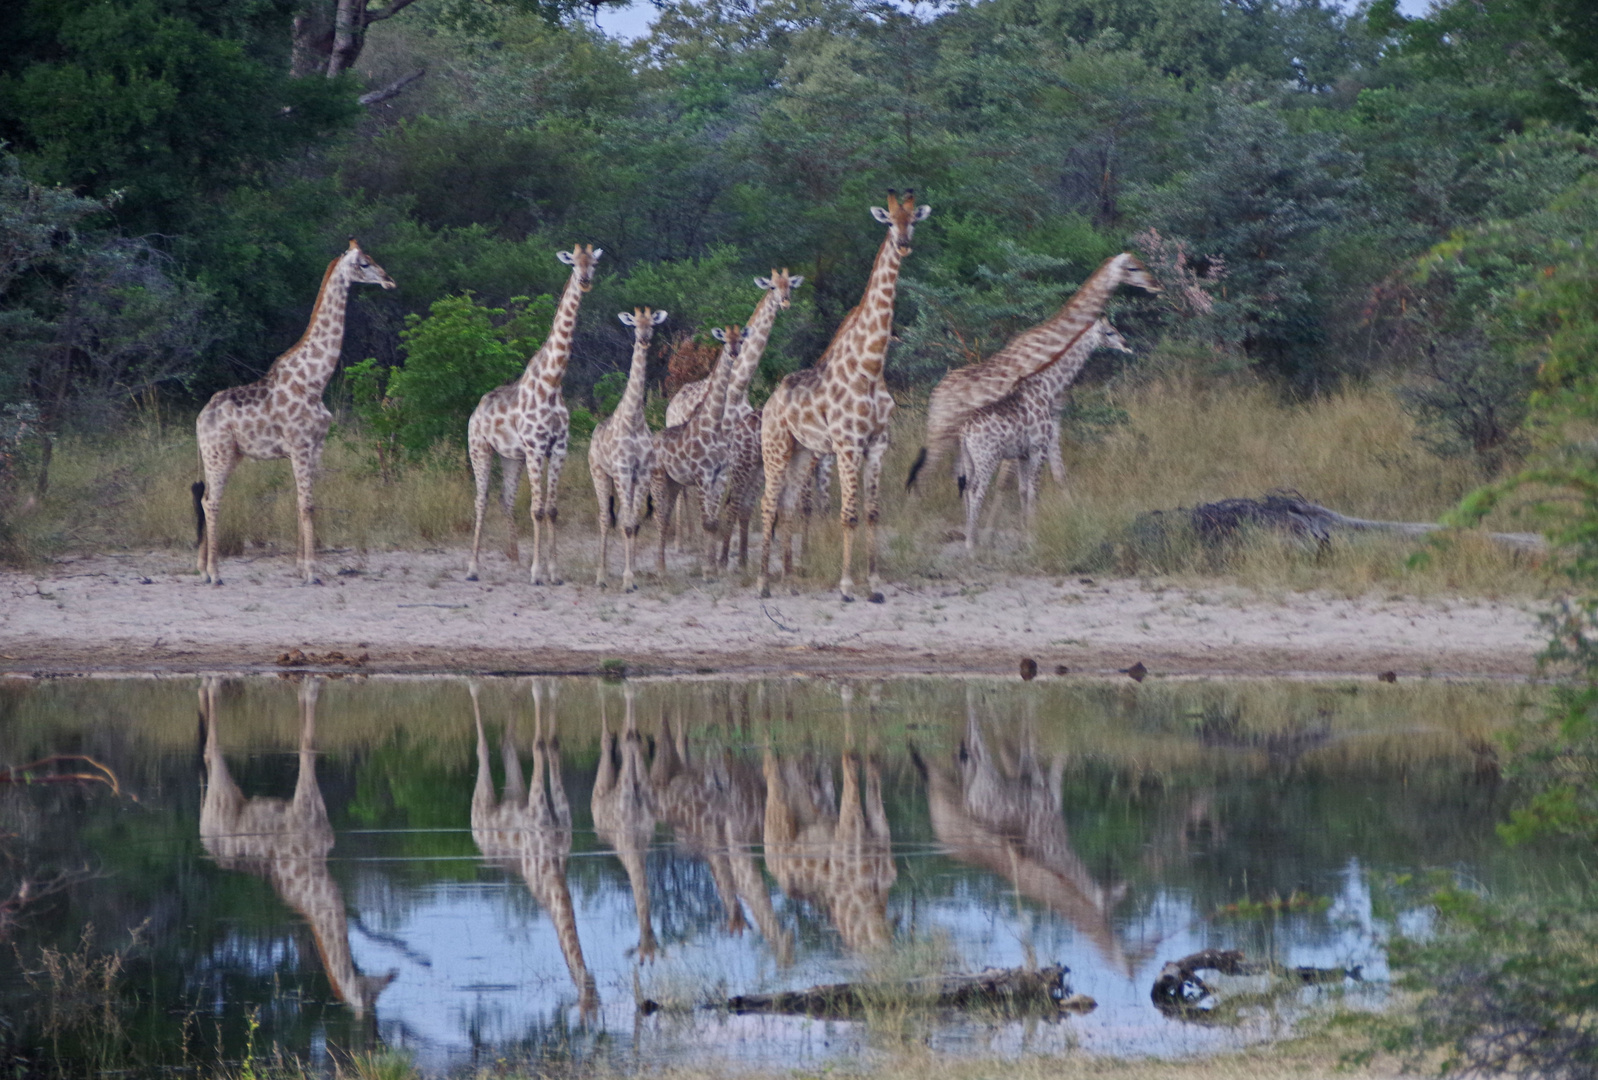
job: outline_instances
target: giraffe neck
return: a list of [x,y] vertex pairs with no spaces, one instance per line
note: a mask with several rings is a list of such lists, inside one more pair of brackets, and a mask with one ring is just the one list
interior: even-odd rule
[[269,381],[282,384],[297,381],[305,386],[305,396],[319,398],[336,367],[340,356],[345,325],[349,282],[348,273],[342,257],[332,261],[327,268],[307,329],[298,342],[275,361],[267,375]]
[[646,427],[644,415],[645,384],[648,359],[648,342],[635,339],[629,378],[623,396],[615,411],[617,430],[640,430]]
[[1100,316],[1109,298],[1120,285],[1125,273],[1118,256],[1105,261],[1051,318],[1015,337],[987,362],[1011,364],[1032,374],[1061,358],[1077,342],[1085,337],[1093,324]]
[[767,291],[752,315],[744,331],[738,361],[731,375],[726,397],[729,410],[739,403],[746,403],[748,389],[768,341],[779,306],[776,300],[776,289]]
[[521,379],[522,386],[531,388],[536,382],[541,382],[553,389],[560,387],[569,358],[571,342],[583,293],[579,281],[578,273],[575,269],[569,279],[556,310],[550,333],[541,347],[529,361]]
[[687,423],[699,427],[719,427],[726,408],[728,396],[727,390],[730,380],[733,363],[724,345],[719,356],[704,398]]
[[1031,392],[1052,403],[1060,399],[1069,388],[1086,362],[1101,342],[1101,335],[1090,325],[1054,360],[1037,373],[1023,381]]
[[879,249],[862,300],[840,331],[833,348],[829,348],[821,363],[826,364],[826,378],[833,381],[853,382],[856,375],[861,374],[874,381],[880,379],[890,338],[897,282],[902,255],[890,232]]

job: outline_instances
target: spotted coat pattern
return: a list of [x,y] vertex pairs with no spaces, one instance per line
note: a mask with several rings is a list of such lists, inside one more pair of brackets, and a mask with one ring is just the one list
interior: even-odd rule
[[697,493],[705,538],[701,562],[703,575],[712,575],[722,507],[730,474],[727,431],[723,424],[729,382],[740,353],[743,329],[732,325],[712,331],[723,346],[704,398],[684,423],[668,427],[656,435],[656,468],[651,493],[659,520],[657,570],[663,577],[666,571],[665,552],[673,521],[673,511],[679,495],[687,491]]
[[277,358],[261,381],[217,392],[202,409],[195,424],[204,482],[195,489],[199,534],[198,571],[207,583],[221,585],[218,563],[219,518],[222,495],[230,475],[243,459],[269,460],[287,458],[291,463],[298,504],[297,564],[304,583],[314,583],[314,484],[332,417],[322,401],[323,392],[339,361],[345,324],[348,289],[354,283],[377,284],[388,290],[396,287],[392,279],[350,239],[348,250],[328,264],[306,332],[294,346]]
[[[815,455],[834,454],[839,475],[843,534],[842,575],[838,587],[844,601],[853,601],[852,556],[854,532],[864,503],[869,597],[875,603],[883,599],[877,574],[875,542],[881,464],[888,445],[888,423],[895,405],[882,376],[891,333],[897,281],[902,258],[910,251],[915,224],[930,214],[930,206],[916,206],[913,191],[902,202],[890,191],[887,208],[872,207],[873,216],[888,226],[861,301],[846,317],[815,367],[786,376],[763,408],[761,436],[765,489],[762,505],[762,552],[759,580],[760,595],[769,595],[768,573],[771,543],[780,517],[790,534],[794,497],[800,482],[811,477]],[[783,541],[785,574],[792,571],[787,534]]]
[[1024,522],[1030,535],[1034,518],[1038,476],[1046,458],[1057,481],[1063,484],[1064,470],[1060,447],[1060,417],[1064,396],[1090,355],[1099,347],[1131,352],[1123,338],[1107,320],[1100,318],[1069,346],[1060,359],[1021,381],[1009,395],[974,412],[959,430],[960,446],[956,472],[966,511],[965,545],[969,553],[975,548],[981,508],[996,469],[1005,460],[1016,460]]
[[569,444],[569,412],[562,398],[562,385],[582,296],[591,289],[594,270],[603,250],[580,244],[570,252],[560,251],[556,257],[573,268],[556,311],[550,334],[516,381],[487,392],[480,401],[468,422],[468,451],[476,486],[474,537],[466,580],[478,580],[482,529],[493,462],[497,456],[501,467],[501,504],[510,530],[506,556],[519,563],[513,507],[522,468],[526,469],[532,494],[530,510],[534,528],[534,550],[530,574],[532,584],[560,584],[556,571],[557,491]]
[[590,442],[588,462],[597,500],[600,546],[596,584],[603,586],[606,582],[610,529],[619,525],[623,533],[624,553],[623,589],[634,590],[634,565],[636,537],[646,513],[656,465],[655,441],[644,414],[648,353],[655,326],[664,321],[668,313],[645,308],[618,315],[624,325],[633,326],[635,339],[627,387],[614,412],[596,426]]

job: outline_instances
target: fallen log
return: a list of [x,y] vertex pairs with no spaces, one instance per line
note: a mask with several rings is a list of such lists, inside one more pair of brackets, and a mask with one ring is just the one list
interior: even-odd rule
[[802,1015],[818,1018],[848,1018],[876,1008],[901,1004],[946,1008],[994,1006],[1010,1011],[1058,1011],[1067,997],[1065,977],[1070,969],[1058,964],[1035,969],[988,969],[972,974],[949,974],[893,983],[844,983],[814,986],[804,990],[736,996],[727,1000],[726,1007],[732,1013],[772,1013]]
[[[1357,518],[1345,515],[1310,501],[1293,489],[1276,489],[1259,499],[1237,498],[1199,505],[1186,512],[1192,527],[1202,540],[1212,543],[1233,537],[1243,526],[1268,527],[1326,544],[1334,531],[1379,532],[1418,538],[1447,529],[1444,525],[1427,522],[1400,522]],[[1538,533],[1487,533],[1493,541],[1516,550],[1535,553],[1546,551],[1546,540]]]

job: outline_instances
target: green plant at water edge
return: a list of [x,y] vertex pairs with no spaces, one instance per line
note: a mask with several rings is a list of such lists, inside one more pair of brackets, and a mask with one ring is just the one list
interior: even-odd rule
[[[1586,229],[1547,248],[1541,272],[1517,294],[1507,316],[1540,364],[1539,385],[1530,402],[1530,422],[1540,441],[1527,468],[1468,497],[1454,517],[1458,524],[1474,523],[1513,494],[1527,500],[1523,509],[1537,519],[1571,588],[1542,619],[1551,637],[1539,660],[1562,677],[1543,710],[1522,723],[1509,741],[1506,774],[1516,784],[1521,800],[1500,832],[1508,843],[1576,841],[1585,849],[1598,830],[1598,615],[1598,447],[1589,436],[1598,417],[1598,180],[1588,178],[1564,196],[1565,205],[1584,204]],[[1391,958],[1405,985],[1423,995],[1413,1019],[1390,1028],[1388,1045],[1451,1050],[1445,1069],[1484,1074],[1593,1076],[1598,1061],[1598,920],[1589,895],[1558,901],[1484,897],[1454,886],[1432,896],[1439,923],[1429,939],[1395,941]]]
[[122,980],[129,956],[141,943],[144,925],[134,928],[125,947],[99,954],[93,944],[94,926],[85,924],[76,951],[69,952],[42,946],[34,965],[24,967],[23,975],[35,999],[35,1015],[55,1062],[72,1061],[84,1064],[91,1072],[121,1063],[129,1047],[123,1023]]

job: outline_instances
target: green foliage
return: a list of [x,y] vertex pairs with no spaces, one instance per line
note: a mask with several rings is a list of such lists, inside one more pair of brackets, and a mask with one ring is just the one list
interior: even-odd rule
[[610,372],[600,378],[594,385],[593,394],[596,414],[602,417],[607,416],[615,410],[625,392],[629,377],[628,373],[620,372]]
[[1402,973],[1399,985],[1422,994],[1413,1022],[1386,1025],[1387,1049],[1417,1054],[1429,1047],[1445,1047],[1451,1053],[1441,1066],[1442,1073],[1505,1074],[1522,1076],[1589,1075],[1598,1067],[1598,1042],[1592,1021],[1598,1010],[1598,973],[1592,958],[1598,951],[1598,920],[1587,898],[1529,907],[1492,903],[1473,893],[1448,887],[1433,897],[1440,923],[1425,941],[1401,938],[1391,945],[1390,960]]
[[550,296],[513,298],[508,308],[491,308],[477,302],[470,293],[435,300],[427,316],[408,315],[401,339],[406,363],[392,370],[380,386],[374,360],[355,367],[351,390],[363,419],[369,421],[377,438],[416,457],[441,441],[464,442],[467,420],[483,394],[518,377],[540,345],[554,314],[554,301]]

